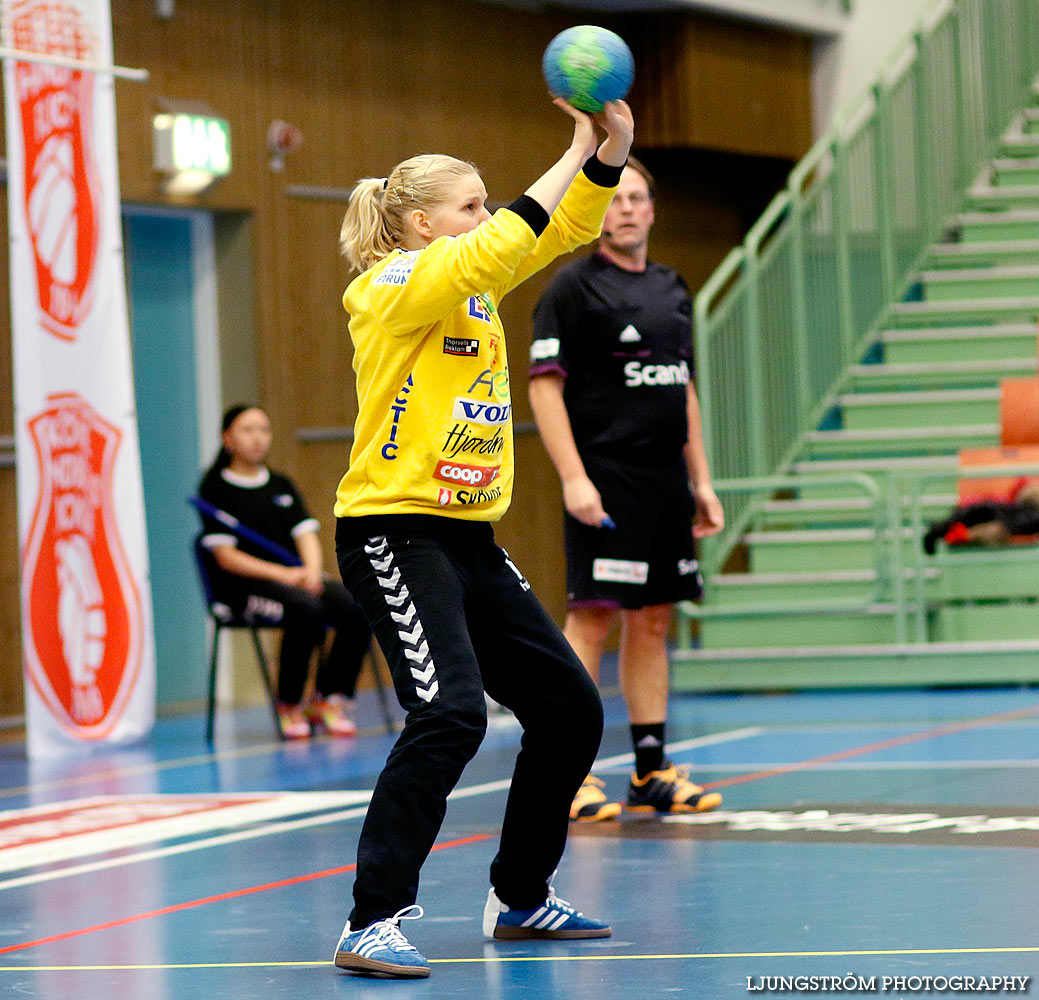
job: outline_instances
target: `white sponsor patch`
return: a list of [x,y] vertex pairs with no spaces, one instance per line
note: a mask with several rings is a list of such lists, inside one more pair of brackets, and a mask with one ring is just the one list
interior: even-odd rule
[[411,273],[417,258],[418,251],[413,251],[406,253],[402,253],[391,261],[373,280],[372,285],[402,285],[406,283]]
[[530,351],[530,359],[532,362],[558,356],[560,348],[560,342],[558,338],[544,338],[533,342]]
[[631,323],[623,329],[619,336],[620,343],[631,343],[641,341],[641,336],[636,328]]
[[592,571],[593,579],[601,581],[634,584],[646,584],[648,577],[649,562],[610,559],[594,559]]
[[678,572],[680,576],[688,575],[696,573],[698,570],[698,561],[694,559],[691,560],[683,559],[678,560]]
[[510,420],[512,405],[508,402],[504,403],[486,402],[464,397],[456,397],[452,416],[456,419],[491,426],[506,424]]
[[435,478],[449,482],[464,483],[478,487],[486,486],[499,476],[501,466],[487,467],[467,465],[440,460],[437,465],[433,474]]
[[465,338],[445,337],[443,343],[443,353],[456,356],[476,357],[479,352],[479,340],[474,338]]

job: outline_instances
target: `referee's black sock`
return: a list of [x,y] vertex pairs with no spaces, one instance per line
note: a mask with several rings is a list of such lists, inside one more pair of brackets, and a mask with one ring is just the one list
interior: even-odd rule
[[665,722],[649,724],[631,724],[632,740],[635,753],[635,767],[637,776],[641,779],[651,772],[662,769],[664,757],[664,744]]

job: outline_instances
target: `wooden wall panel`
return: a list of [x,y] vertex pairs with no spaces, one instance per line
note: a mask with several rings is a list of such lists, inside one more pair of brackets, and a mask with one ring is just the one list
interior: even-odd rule
[[4,234],[3,245],[5,252],[0,258],[0,340],[0,436],[11,436],[14,430],[13,403],[13,385],[9,281],[7,226],[8,208],[6,193],[6,184],[0,190],[0,233]]
[[811,80],[812,40],[806,36],[772,29],[765,26],[707,16],[684,16],[670,13],[629,20],[621,30],[630,37],[642,86],[635,89],[633,105],[640,118],[640,142],[645,146],[672,148],[699,148],[797,160],[811,144]]
[[[345,466],[348,445],[300,443],[299,428],[351,425],[355,410],[351,352],[340,299],[349,275],[335,248],[344,204],[335,198],[303,199],[286,193],[294,185],[343,190],[361,176],[386,173],[398,160],[418,152],[441,151],[474,161],[481,168],[493,201],[508,202],[556,158],[570,138],[567,119],[550,107],[539,72],[542,49],[555,32],[585,18],[574,11],[533,11],[462,0],[395,0],[394,4],[334,0],[177,0],[172,20],[157,19],[151,0],[111,0],[116,63],[149,68],[151,79],[143,84],[116,82],[121,193],[126,202],[168,204],[151,169],[151,117],[160,110],[203,107],[231,122],[233,173],[202,197],[181,202],[219,212],[247,213],[252,240],[251,288],[220,287],[220,314],[255,317],[256,358],[243,359],[243,372],[255,363],[263,401],[272,415],[276,439],[272,462],[296,476],[320,520],[332,564],[332,491]],[[614,20],[635,48],[639,71],[631,100],[638,113],[638,142],[662,183],[654,257],[680,267],[695,288],[745,230],[750,205],[763,204],[778,186],[776,160],[753,160],[742,175],[728,162],[689,152],[690,146],[793,159],[808,146],[810,117],[807,42],[744,24],[674,12]],[[563,563],[558,482],[536,436],[518,437],[519,477],[514,506],[497,531],[554,614],[562,615]],[[13,501],[0,557],[0,716],[21,711]],[[530,420],[525,390],[531,309],[549,277],[542,274],[514,293],[504,305],[518,420]],[[305,141],[280,173],[270,171],[264,141],[269,122],[279,117],[301,127]],[[0,362],[0,434],[11,429],[9,361]],[[0,269],[0,352],[9,360],[6,267]],[[13,494],[12,470],[0,470],[0,503]]]

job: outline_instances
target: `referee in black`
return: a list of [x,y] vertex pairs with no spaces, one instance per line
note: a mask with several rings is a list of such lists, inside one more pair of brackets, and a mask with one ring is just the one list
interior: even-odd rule
[[[562,267],[535,309],[530,365],[530,401],[538,429],[563,484],[568,610],[564,633],[596,683],[604,641],[618,613],[621,621],[620,680],[629,718],[636,761],[624,808],[645,813],[699,812],[716,808],[722,798],[693,784],[686,769],[674,766],[664,754],[669,677],[667,643],[674,602],[701,597],[702,581],[696,558],[694,536],[716,533],[724,526],[723,512],[712,485],[702,437],[699,406],[693,383],[691,300],[685,283],[675,271],[647,260],[649,232],[654,221],[654,183],[645,167],[631,156],[604,223],[597,254]],[[592,821],[615,818],[623,807],[606,796],[603,782],[589,774],[572,804],[571,820]]]

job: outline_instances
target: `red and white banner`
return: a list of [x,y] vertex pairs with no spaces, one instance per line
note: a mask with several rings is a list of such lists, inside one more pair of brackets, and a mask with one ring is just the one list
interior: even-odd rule
[[[46,64],[6,61],[4,67],[7,148],[19,531],[22,556],[21,591],[29,755],[52,756],[101,741],[126,742],[148,733],[154,718],[154,659],[144,510],[121,245],[113,78]],[[0,0],[7,47],[109,65],[112,61],[109,0]]]

